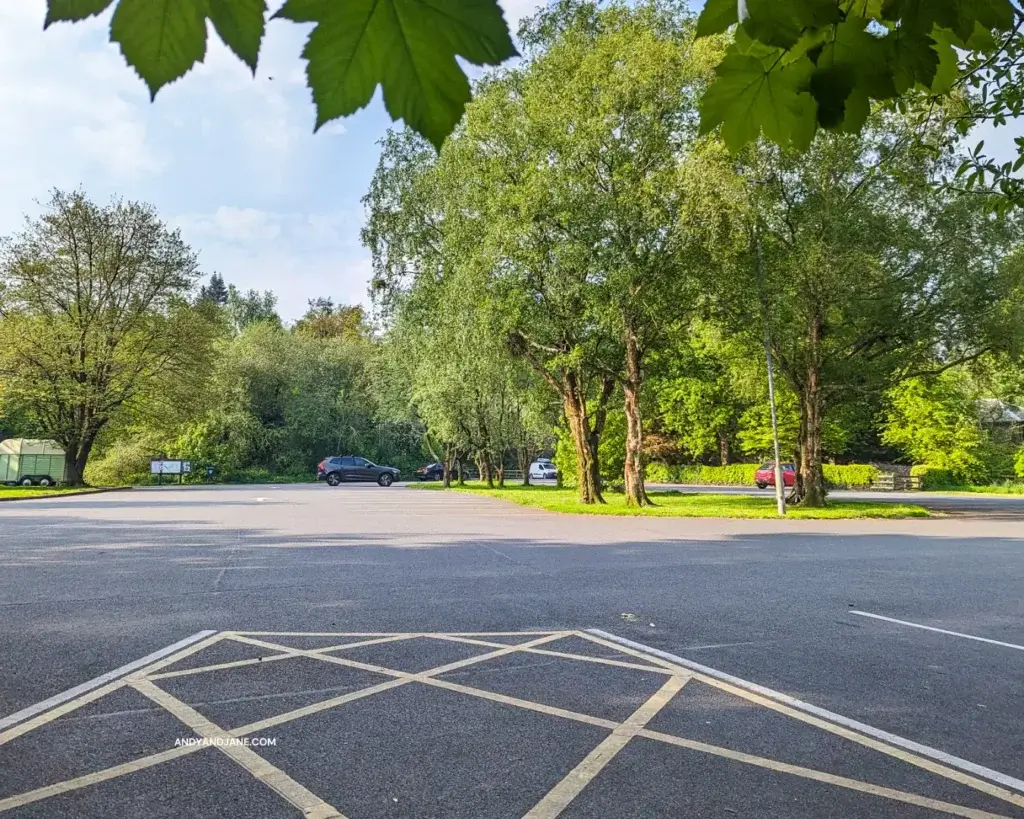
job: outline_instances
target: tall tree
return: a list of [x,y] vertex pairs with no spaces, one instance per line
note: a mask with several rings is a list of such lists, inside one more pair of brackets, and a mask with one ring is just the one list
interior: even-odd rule
[[320,339],[333,338],[368,338],[371,331],[364,309],[358,305],[335,305],[330,297],[319,297],[308,301],[308,310],[296,323],[293,328],[294,333]]
[[735,183],[750,197],[744,218],[749,244],[732,276],[725,277],[721,306],[736,331],[748,333],[752,345],[764,338],[764,322],[768,322],[775,363],[799,398],[801,424],[797,497],[813,507],[825,503],[822,455],[826,414],[859,396],[876,393],[914,372],[945,368],[1007,343],[1014,334],[1013,283],[1000,261],[1014,238],[1006,221],[988,216],[977,198],[951,190],[936,190],[935,183],[957,165],[946,126],[938,119],[922,132],[917,122],[899,115],[878,113],[861,135],[821,136],[804,156],[763,145]]
[[203,301],[207,301],[222,307],[226,305],[228,300],[228,289],[222,276],[218,273],[213,273],[210,278],[208,285],[204,285],[200,288],[199,299]]
[[[696,137],[696,99],[714,64],[714,48],[692,40],[692,21],[671,4],[652,3],[603,8],[583,3],[540,13],[533,30],[552,30],[551,41],[535,45],[517,90],[521,98],[512,123],[523,133],[516,169],[521,201],[536,195],[549,210],[550,235],[564,248],[570,248],[580,268],[586,270],[597,317],[617,339],[622,352],[619,378],[623,395],[625,426],[624,484],[627,504],[639,506],[649,503],[644,487],[642,388],[649,350],[663,342],[667,329],[700,306],[704,277],[710,268],[700,240],[690,230],[690,213],[695,210],[690,183],[697,169],[687,169],[687,157]],[[509,222],[505,230],[525,230]]]
[[28,221],[21,232],[4,241],[0,265],[0,372],[3,376],[5,400],[27,407],[41,432],[59,442],[66,451],[66,481],[79,484],[99,433],[138,395],[156,380],[191,368],[208,352],[211,336],[186,297],[198,276],[197,259],[176,231],[170,231],[148,204],[116,201],[106,206],[95,205],[80,192],[54,192],[41,218]]
[[270,290],[260,292],[252,288],[243,293],[233,285],[228,285],[226,308],[235,332],[240,333],[254,324],[261,323],[266,323],[278,328],[282,326],[280,317],[276,311],[277,296]]

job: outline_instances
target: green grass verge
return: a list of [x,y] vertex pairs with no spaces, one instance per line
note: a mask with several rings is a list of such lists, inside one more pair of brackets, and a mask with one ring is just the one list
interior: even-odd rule
[[[511,486],[492,490],[481,484],[469,483],[463,487],[452,486],[451,491],[487,496],[554,512],[624,516],[733,518],[777,518],[774,496],[770,498],[737,495],[670,492],[649,492],[655,506],[638,509],[627,507],[624,495],[606,493],[604,505],[582,506],[577,502],[575,490],[544,486],[536,487]],[[851,501],[834,501],[821,510],[790,507],[787,517],[802,519],[897,518],[930,517],[929,511],[919,505]],[[440,490],[444,488],[438,483],[412,485],[416,488]]]
[[960,486],[930,490],[926,490],[944,494],[979,494],[1002,495],[1012,496],[1017,495],[1024,495],[1024,483],[1016,484],[1012,483],[1002,484],[982,486]]
[[26,499],[62,495],[83,494],[94,493],[101,490],[99,488],[89,487],[52,487],[48,488],[36,487],[0,487],[0,500]]

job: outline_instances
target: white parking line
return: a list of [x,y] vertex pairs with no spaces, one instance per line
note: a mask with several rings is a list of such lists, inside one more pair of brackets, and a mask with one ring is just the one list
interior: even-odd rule
[[664,651],[597,629],[588,629],[586,633],[592,634],[612,642],[632,648],[663,659],[677,665],[726,682],[788,706],[822,718],[920,755],[1024,793],[1024,781],[952,755],[945,752],[884,731],[794,698],[782,693]]
[[976,636],[963,633],[892,618],[885,616],[857,610],[848,611],[852,614],[924,630],[967,639],[1013,649],[1024,651],[1024,646]]
[[215,633],[215,630],[203,630],[173,644],[58,694],[12,714],[0,720],[0,730],[23,721],[50,708],[87,692],[162,658],[174,653]]

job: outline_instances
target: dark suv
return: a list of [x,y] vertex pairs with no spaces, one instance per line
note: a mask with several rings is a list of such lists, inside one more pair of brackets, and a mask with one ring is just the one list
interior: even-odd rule
[[399,470],[389,466],[378,466],[363,458],[354,456],[333,456],[327,458],[318,465],[317,480],[324,480],[331,486],[337,486],[343,482],[374,481],[385,487],[389,486],[395,481],[399,480]]

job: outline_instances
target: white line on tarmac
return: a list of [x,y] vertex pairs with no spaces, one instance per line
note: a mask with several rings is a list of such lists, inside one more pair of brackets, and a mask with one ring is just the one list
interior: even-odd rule
[[180,650],[215,633],[215,630],[203,630],[173,644],[58,694],[12,714],[0,720],[0,730],[23,721],[54,706],[78,696]]
[[906,626],[943,634],[972,640],[1008,648],[1024,651],[1024,646],[976,636],[963,633],[892,618],[885,616],[857,610],[851,610],[847,613]]
[[683,667],[726,682],[797,709],[823,718],[896,746],[943,763],[948,766],[965,771],[1024,793],[1024,781],[952,755],[945,752],[884,731],[794,698],[782,693],[664,651],[597,629],[587,629],[588,633],[656,656]]

